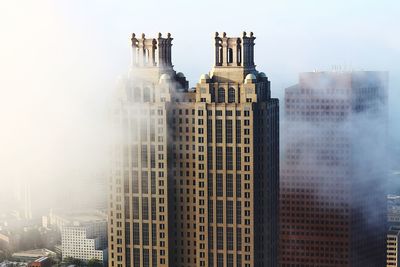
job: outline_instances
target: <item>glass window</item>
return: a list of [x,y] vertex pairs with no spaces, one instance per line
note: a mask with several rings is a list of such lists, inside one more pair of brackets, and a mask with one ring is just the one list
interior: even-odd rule
[[225,101],[225,89],[221,87],[222,88],[218,88],[218,100],[217,98],[218,103],[224,103]]
[[217,180],[216,178],[216,192],[217,196],[223,196],[223,174],[218,173],[216,176]]
[[227,120],[226,123],[226,143],[233,143],[232,125],[232,120]]
[[226,219],[228,224],[233,224],[233,201],[228,201],[230,200],[226,201]]
[[218,249],[223,249],[224,240],[223,239],[223,227],[217,227],[217,249],[220,250]]
[[221,200],[217,200],[216,203],[217,207],[215,208],[217,208],[216,215],[217,219],[217,223],[223,223],[223,201]]
[[228,89],[228,102],[230,103],[234,103],[235,101],[235,89],[231,87],[231,88]]
[[226,174],[226,196],[229,197],[233,197],[233,174]]
[[222,143],[222,120],[218,119],[216,121],[216,143]]

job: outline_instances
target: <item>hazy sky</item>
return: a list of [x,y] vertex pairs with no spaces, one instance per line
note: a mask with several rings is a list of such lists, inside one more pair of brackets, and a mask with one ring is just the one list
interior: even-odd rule
[[[130,55],[130,36],[132,32],[140,33],[145,32],[150,38],[160,32],[164,33],[171,32],[173,37],[173,62],[176,70],[184,72],[190,82],[190,86],[194,86],[201,74],[209,71],[213,63],[213,37],[215,31],[226,31],[229,36],[240,36],[243,30],[253,31],[256,37],[255,60],[259,70],[264,71],[271,80],[273,96],[281,97],[284,88],[296,83],[299,71],[330,70],[333,65],[341,65],[348,68],[370,70],[386,70],[390,72],[390,117],[392,126],[400,123],[399,93],[400,83],[400,0],[385,0],[285,1],[281,0],[269,1],[132,1],[72,0],[33,1],[1,0],[0,5],[0,176],[0,194],[15,179],[29,179],[46,183],[57,183],[61,180],[73,181],[96,171],[98,165],[104,163],[100,147],[104,140],[104,120],[108,101],[114,87],[117,76],[126,72]],[[399,129],[391,135],[400,136]]]

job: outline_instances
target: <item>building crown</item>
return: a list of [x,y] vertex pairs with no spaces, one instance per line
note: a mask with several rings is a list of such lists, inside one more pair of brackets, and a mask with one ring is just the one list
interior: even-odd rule
[[253,32],[250,32],[249,37],[246,32],[243,32],[242,37],[227,37],[224,31],[221,38],[217,31],[215,34],[215,67],[239,66],[247,68],[254,68],[254,40],[257,39],[253,36]]
[[134,32],[131,39],[132,53],[131,63],[132,67],[151,67],[170,68],[172,67],[171,52],[172,40],[171,35],[172,34],[168,33],[166,38],[163,38],[161,33],[158,34],[158,38],[145,38],[145,34],[143,32],[140,39],[136,37]]

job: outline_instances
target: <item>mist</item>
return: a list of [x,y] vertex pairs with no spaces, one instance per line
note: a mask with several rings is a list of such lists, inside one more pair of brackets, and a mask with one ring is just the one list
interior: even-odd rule
[[[15,190],[21,182],[27,181],[31,187],[33,209],[38,215],[48,209],[57,207],[74,208],[101,197],[93,181],[107,177],[110,135],[107,115],[119,75],[127,73],[130,59],[130,32],[143,32],[153,37],[159,32],[171,32],[174,37],[172,59],[176,70],[184,70],[192,87],[200,75],[209,69],[213,61],[212,37],[214,32],[223,30],[238,35],[244,30],[252,30],[257,38],[255,59],[259,70],[264,71],[272,82],[272,96],[282,99],[284,88],[296,83],[299,72],[316,69],[329,70],[332,65],[345,65],[355,69],[385,70],[390,72],[388,136],[394,152],[400,143],[400,109],[396,103],[400,98],[400,37],[395,34],[399,20],[396,12],[400,7],[397,1],[386,1],[378,5],[375,1],[337,1],[330,3],[275,1],[252,2],[253,10],[244,11],[238,1],[190,3],[181,1],[135,3],[128,1],[44,1],[1,1],[0,6],[0,120],[1,124],[0,141],[0,212],[14,208],[15,202]],[[214,19],[195,20],[196,15],[204,15],[211,12],[216,15]],[[393,154],[392,169],[400,168],[399,154]]]

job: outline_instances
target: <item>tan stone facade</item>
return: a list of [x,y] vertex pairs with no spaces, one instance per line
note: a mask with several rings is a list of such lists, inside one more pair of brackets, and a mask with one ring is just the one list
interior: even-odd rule
[[265,74],[257,71],[254,64],[254,37],[252,33],[238,38],[228,38],[225,33],[221,36],[215,35],[215,64],[210,74],[202,75],[199,82],[194,89],[188,89],[186,80],[182,73],[174,73],[171,62],[171,38],[146,39],[133,37],[132,70],[129,78],[120,82],[121,96],[115,105],[114,122],[120,138],[116,140],[114,147],[114,166],[110,187],[109,266],[277,266],[277,220],[279,152],[278,100],[270,98],[270,84]]

